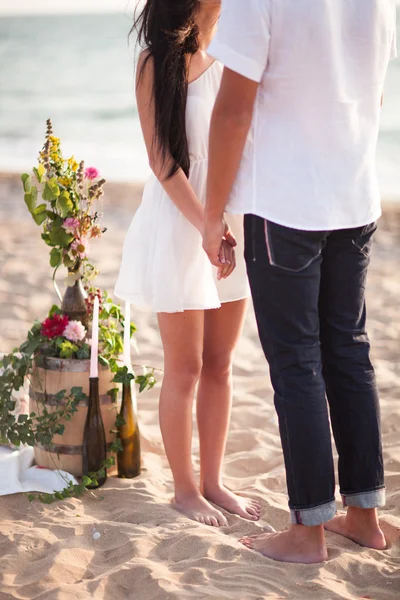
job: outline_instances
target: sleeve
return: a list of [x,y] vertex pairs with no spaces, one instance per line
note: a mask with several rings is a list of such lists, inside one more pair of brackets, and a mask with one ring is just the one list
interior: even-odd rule
[[260,82],[268,60],[270,33],[270,0],[223,0],[221,14],[217,33],[207,52],[217,59],[230,69],[249,79]]

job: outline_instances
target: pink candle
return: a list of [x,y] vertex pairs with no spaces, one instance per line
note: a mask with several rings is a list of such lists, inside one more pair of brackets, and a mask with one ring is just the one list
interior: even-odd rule
[[97,295],[94,300],[93,314],[92,327],[92,336],[91,351],[90,374],[90,378],[98,378],[98,342],[99,320],[99,299]]

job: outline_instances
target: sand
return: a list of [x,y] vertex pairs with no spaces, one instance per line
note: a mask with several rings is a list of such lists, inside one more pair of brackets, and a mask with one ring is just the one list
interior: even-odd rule
[[[312,566],[287,565],[271,561],[241,546],[237,540],[241,535],[256,533],[269,524],[278,529],[286,526],[288,518],[283,462],[266,365],[258,340],[253,311],[249,311],[244,333],[236,353],[234,373],[235,390],[233,415],[225,462],[225,480],[228,486],[261,501],[264,515],[258,524],[228,515],[229,527],[216,530],[192,522],[170,509],[169,502],[172,491],[171,477],[164,454],[158,425],[157,402],[159,387],[138,397],[145,469],[137,480],[123,481],[111,477],[104,488],[81,499],[74,499],[47,506],[37,503],[29,504],[25,495],[0,498],[0,599],[83,600],[91,598],[111,600],[257,599],[355,599],[394,600],[400,597],[400,374],[399,356],[400,324],[399,298],[400,294],[400,205],[386,206],[374,249],[368,292],[369,326],[382,401],[382,422],[388,493],[387,507],[382,511],[382,526],[391,542],[391,548],[383,552],[364,549],[333,534],[328,534],[329,560],[325,564]],[[2,175],[0,181],[0,350],[7,351],[22,341],[34,317],[43,318],[54,298],[47,250],[23,203],[18,181],[15,177]],[[100,283],[111,290],[115,279],[124,234],[140,197],[138,186],[109,184],[105,220],[109,230],[98,244],[95,253],[102,272]],[[162,350],[154,316],[144,311],[134,311],[141,362],[162,367]],[[194,462],[198,468],[198,442],[196,438],[193,446]],[[94,529],[102,535],[96,541],[93,537]]]

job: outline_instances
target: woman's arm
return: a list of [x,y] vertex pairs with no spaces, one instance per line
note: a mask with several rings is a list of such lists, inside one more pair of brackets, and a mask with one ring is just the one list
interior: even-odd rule
[[147,54],[143,52],[140,57],[138,65],[138,72],[136,86],[136,92],[138,111],[151,169],[172,201],[180,211],[198,230],[202,235],[204,218],[204,207],[197,197],[188,179],[180,168],[175,175],[168,179],[169,163],[168,158],[164,162],[155,142],[155,118],[153,96],[153,79],[154,75],[152,58],[148,59],[143,70],[142,66]]

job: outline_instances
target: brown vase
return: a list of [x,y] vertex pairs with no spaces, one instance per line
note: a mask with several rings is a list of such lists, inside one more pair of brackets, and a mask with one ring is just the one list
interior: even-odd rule
[[73,286],[68,286],[66,290],[62,301],[61,310],[72,320],[81,321],[84,326],[88,329],[88,314],[85,299],[87,295],[83,287],[81,279],[77,279]]

